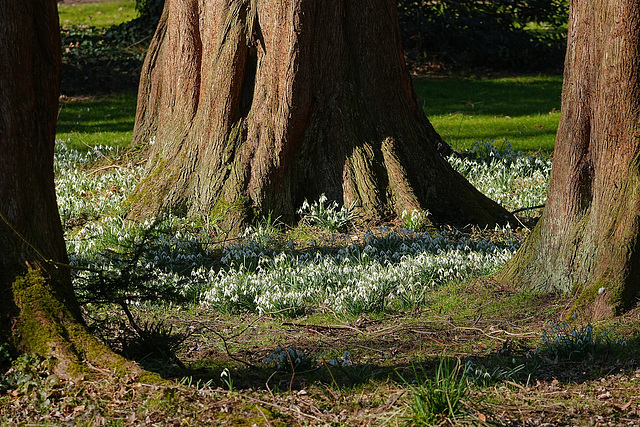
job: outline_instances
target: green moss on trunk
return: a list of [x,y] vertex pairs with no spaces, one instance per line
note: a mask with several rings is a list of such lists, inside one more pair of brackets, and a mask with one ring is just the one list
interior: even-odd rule
[[640,33],[636,30],[640,24],[640,2],[627,2],[624,7],[612,2],[572,2],[562,99],[562,115],[558,131],[546,208],[538,227],[515,257],[498,275],[499,280],[514,282],[521,288],[545,292],[572,293],[576,300],[573,308],[593,318],[607,317],[633,306],[640,291],[640,256],[638,245],[640,230],[640,180],[638,161],[640,150],[640,80],[636,69],[640,58]]
[[[17,334],[14,338],[14,343],[19,350],[44,356],[53,356],[56,362],[54,370],[57,374],[69,378],[78,378],[88,373],[86,363],[121,374],[139,376],[144,372],[135,364],[114,353],[87,331],[80,319],[76,318],[58,299],[54,286],[46,275],[41,270],[32,269],[15,280],[12,287],[15,304],[19,311],[14,328]],[[152,374],[146,376],[147,380],[154,379],[161,380]]]

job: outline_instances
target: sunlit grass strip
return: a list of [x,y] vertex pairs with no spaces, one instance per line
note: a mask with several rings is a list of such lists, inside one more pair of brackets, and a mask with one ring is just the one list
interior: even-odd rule
[[69,27],[75,25],[89,25],[97,27],[106,27],[123,23],[131,20],[137,17],[134,0],[117,0],[115,1],[110,1],[87,3],[73,4],[67,5],[62,2],[58,4],[58,8],[60,23],[63,27]]
[[[560,100],[562,76],[522,76],[499,78],[468,78],[462,77],[440,78],[435,77],[414,79],[414,85],[420,102],[429,119],[441,136],[457,151],[461,152],[469,149],[479,140],[496,140],[500,145],[505,139],[510,141],[516,149],[531,153],[540,150],[546,159],[552,154],[560,115]],[[83,150],[86,145],[116,145],[124,147],[130,143],[136,107],[136,93],[126,93],[93,99],[77,99],[63,101],[58,128],[58,138],[65,140],[71,138],[70,146]]]
[[94,146],[114,146],[123,148],[128,146],[131,142],[136,106],[137,93],[124,93],[102,97],[81,99],[63,99],[60,107],[56,138],[63,141],[67,146],[81,151],[85,151]]
[[466,151],[478,140],[495,140],[500,143],[507,139],[519,150],[530,152],[541,151],[546,158],[552,154],[560,115],[560,99],[562,83],[562,75],[536,75],[538,76],[492,77],[443,77],[419,78],[414,80],[414,86],[424,110],[437,132],[457,151]]

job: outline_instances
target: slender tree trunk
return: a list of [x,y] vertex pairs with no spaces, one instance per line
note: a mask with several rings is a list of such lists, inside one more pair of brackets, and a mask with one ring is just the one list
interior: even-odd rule
[[89,334],[83,326],[80,309],[72,289],[62,228],[55,195],[53,163],[53,154],[59,95],[60,37],[56,2],[52,0],[19,1],[0,1],[0,129],[0,343],[10,339],[19,350],[54,356],[58,361],[55,371],[64,376],[80,375],[82,360],[90,360],[93,364],[130,372],[142,372],[138,367],[118,357]]
[[537,227],[513,260],[502,271],[498,278],[505,282],[515,282],[524,288],[547,292],[570,292],[579,297],[576,308],[587,308],[594,317],[606,316],[633,303],[640,289],[640,254],[638,250],[640,199],[640,80],[640,0],[594,1],[572,0],[562,100],[562,114],[557,138],[547,206]]
[[330,199],[346,205],[354,203],[364,221],[388,218],[409,209],[429,210],[435,222],[492,225],[513,219],[505,210],[479,193],[436,152],[441,141],[417,102],[403,58],[395,0],[337,0],[325,1],[295,0],[168,0],[143,68],[133,142],[138,145],[152,144],[146,176],[131,199],[131,218],[157,215],[162,210],[196,216],[224,211],[235,229],[252,213],[265,214],[270,212],[286,221],[294,221],[295,210],[306,199],[315,200],[323,193]]

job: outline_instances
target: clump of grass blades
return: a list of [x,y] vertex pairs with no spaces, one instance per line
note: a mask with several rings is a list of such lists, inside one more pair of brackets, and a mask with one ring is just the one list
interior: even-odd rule
[[446,419],[457,421],[466,414],[466,400],[469,395],[469,387],[467,379],[467,368],[458,360],[454,361],[448,358],[441,358],[433,379],[429,379],[427,373],[422,365],[417,368],[414,364],[413,369],[416,380],[412,383],[401,377],[411,392],[411,398],[407,404],[410,414],[406,417],[410,425],[431,425],[441,422]]
[[526,369],[526,367],[523,363],[513,367],[497,366],[489,367],[469,361],[466,364],[466,369],[469,380],[479,386],[487,387],[499,382],[508,381],[518,381],[519,374],[524,373]]
[[550,321],[547,324],[551,327],[543,332],[541,339],[541,345],[540,353],[549,356],[554,359],[559,360],[579,361],[596,357],[602,350],[611,349],[612,344],[606,331],[601,333],[595,332],[592,324],[577,326],[573,328],[569,328],[566,322],[559,323]]

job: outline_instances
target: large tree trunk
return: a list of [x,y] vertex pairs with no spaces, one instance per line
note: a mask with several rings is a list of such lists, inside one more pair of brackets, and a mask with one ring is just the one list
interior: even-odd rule
[[518,284],[524,288],[542,291],[571,292],[579,296],[576,308],[587,307],[594,317],[609,315],[631,304],[640,290],[640,255],[638,248],[640,201],[640,128],[639,124],[640,104],[640,0],[584,1],[572,0],[562,100],[562,115],[557,137],[547,205],[539,224],[516,256],[500,273],[499,280]]
[[58,108],[60,57],[60,36],[56,3],[52,0],[36,0],[26,2],[0,1],[0,118],[0,343],[10,340],[22,351],[54,356],[58,361],[56,371],[66,377],[80,374],[82,360],[88,360],[96,365],[136,372],[140,369],[115,355],[87,332],[82,323],[81,313],[72,288],[62,228],[55,195],[53,163],[53,151]]
[[449,166],[436,150],[441,140],[424,115],[416,99],[404,61],[396,12],[396,2],[392,0],[214,0],[203,2],[192,0],[168,0],[143,68],[133,142],[138,145],[152,144],[147,174],[132,198],[132,218],[152,216],[166,210],[194,216],[224,210],[236,229],[249,213],[272,213],[286,221],[294,221],[295,210],[305,199],[314,200],[322,193],[341,204],[355,204],[361,217],[366,220],[389,218],[405,210],[428,209],[436,222],[490,225],[507,222],[513,218],[498,205],[483,196]]
[[[28,269],[26,263],[44,265],[60,285],[58,291],[61,297],[76,314],[80,313],[71,288],[68,269],[54,267],[50,261],[67,263],[67,255],[55,196],[53,164],[53,149],[58,107],[60,56],[59,28],[55,0],[23,3],[3,2],[0,6],[0,64],[0,156],[0,268],[0,282],[3,286],[3,294],[7,291],[6,285]],[[12,300],[5,296],[0,301],[4,304]],[[1,323],[6,324],[6,315]]]

